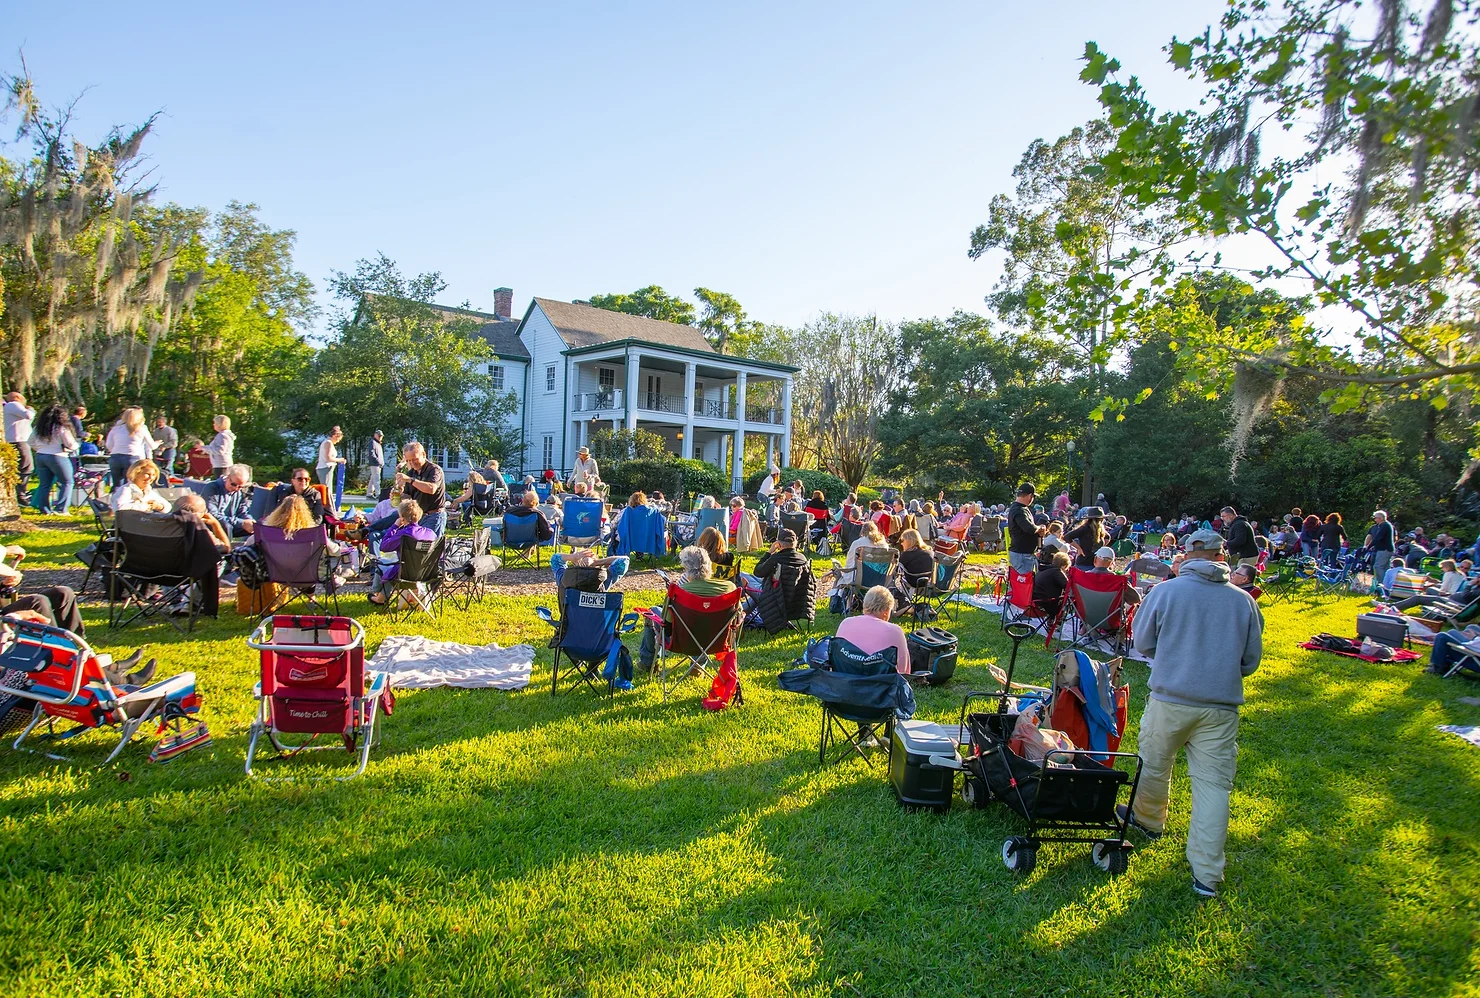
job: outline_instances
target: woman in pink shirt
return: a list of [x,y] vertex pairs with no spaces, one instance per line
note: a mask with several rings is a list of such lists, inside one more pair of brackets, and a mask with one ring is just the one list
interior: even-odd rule
[[897,650],[896,669],[901,674],[910,674],[910,661],[906,635],[902,628],[889,620],[894,608],[894,599],[888,589],[882,586],[874,586],[867,591],[863,599],[861,615],[845,618],[838,627],[837,636],[851,642],[867,655],[892,647]]

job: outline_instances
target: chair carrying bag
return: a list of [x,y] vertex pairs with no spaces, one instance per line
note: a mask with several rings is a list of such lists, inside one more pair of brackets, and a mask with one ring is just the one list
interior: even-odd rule
[[910,658],[910,673],[916,676],[925,675],[929,685],[943,685],[952,678],[957,664],[959,645],[958,638],[950,632],[937,626],[926,626],[907,635],[907,646]]

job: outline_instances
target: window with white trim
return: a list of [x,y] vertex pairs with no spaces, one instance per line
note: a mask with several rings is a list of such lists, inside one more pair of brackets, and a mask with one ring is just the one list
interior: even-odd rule
[[615,372],[613,368],[601,367],[598,370],[598,388],[605,390],[613,389],[615,385]]
[[554,464],[553,458],[554,452],[553,435],[544,435],[542,438],[542,468],[553,468]]
[[451,447],[446,450],[446,454],[443,466],[444,470],[458,470],[461,466],[461,452],[459,448]]
[[500,391],[504,390],[505,384],[505,369],[503,365],[499,364],[490,364],[488,367],[488,374],[492,383],[492,389],[496,391]]
[[546,366],[545,373],[545,389],[546,393],[554,393],[556,390],[556,365],[551,364]]

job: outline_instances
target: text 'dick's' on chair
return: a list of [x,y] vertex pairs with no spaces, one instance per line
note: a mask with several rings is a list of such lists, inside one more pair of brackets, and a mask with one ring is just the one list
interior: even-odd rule
[[[109,627],[121,629],[137,619],[163,615],[181,634],[193,630],[198,608],[192,591],[197,581],[192,572],[194,539],[185,523],[168,514],[125,510],[116,516],[109,595]],[[174,613],[175,607],[185,607],[187,626],[182,629]],[[208,584],[217,582],[213,575]]]
[[255,542],[268,566],[268,581],[280,587],[280,595],[275,603],[264,608],[261,616],[266,617],[283,609],[298,599],[303,599],[309,612],[327,613],[331,602],[335,615],[338,613],[337,586],[329,553],[327,533],[323,525],[296,532],[292,538],[285,537],[281,529],[258,523],[254,531]]
[[[266,738],[281,758],[341,747],[357,755],[358,766],[349,776],[311,776],[306,779],[350,780],[364,772],[372,747],[378,742],[377,711],[390,715],[394,703],[385,672],[367,672],[364,659],[364,630],[356,620],[343,617],[277,615],[261,622],[246,643],[260,653],[259,681],[254,692],[259,707],[250,731],[245,770],[250,777],[274,780],[293,780],[292,776],[259,777],[253,767],[260,740]],[[321,735],[336,740],[316,745]]]
[[[665,703],[670,692],[691,675],[700,674],[712,679],[711,662],[720,656],[733,653],[738,643],[742,620],[739,607],[745,592],[741,588],[717,595],[693,594],[670,582],[660,616],[661,640],[657,643],[658,655],[651,674],[659,684]],[[734,701],[738,706],[744,700],[737,684]]]
[[557,621],[546,607],[536,607],[536,614],[556,629],[549,646],[554,650],[551,693],[557,695],[563,679],[570,686],[582,681],[595,692],[612,692],[618,685],[630,689],[632,672],[630,655],[621,644],[620,635],[634,629],[639,619],[637,613],[623,614],[623,594],[609,591],[592,592],[566,587],[562,592],[561,616]]

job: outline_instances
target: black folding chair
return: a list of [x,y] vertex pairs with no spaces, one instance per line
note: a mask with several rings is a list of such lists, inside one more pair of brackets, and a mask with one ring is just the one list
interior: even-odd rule
[[106,589],[108,584],[104,576],[110,571],[113,560],[114,529],[115,517],[110,503],[88,495],[86,502],[93,515],[98,537],[95,542],[77,553],[76,557],[87,566],[83,581],[76,594],[80,596],[87,592],[89,583],[96,570]]
[[440,601],[444,594],[443,584],[445,579],[442,562],[445,538],[438,537],[433,540],[403,540],[399,552],[399,573],[393,583],[393,600],[404,595],[407,605],[401,620],[407,620],[419,610],[436,619],[440,608]]
[[780,529],[791,529],[797,538],[796,545],[798,549],[805,552],[810,549],[812,516],[804,512],[802,513],[782,513],[779,518]]
[[[134,621],[162,615],[182,635],[192,631],[198,612],[192,591],[196,581],[190,574],[192,538],[185,523],[168,514],[137,511],[123,511],[115,516],[115,536],[112,547],[111,577],[107,586],[109,602],[109,628],[122,629]],[[187,608],[185,628],[176,618],[176,608],[182,604]]]
[[448,539],[444,547],[443,561],[444,577],[442,585],[443,595],[466,613],[475,600],[480,600],[487,594],[492,576],[501,566],[501,560],[489,553],[491,533],[490,528],[476,528],[471,537],[463,536]]
[[[822,709],[822,720],[819,756],[819,763],[838,762],[854,751],[872,767],[874,763],[866,751],[866,742],[874,733],[874,726],[883,725],[882,742],[885,748],[885,770],[892,750],[892,727],[895,713],[893,708],[862,703],[863,697],[852,698],[847,695],[848,683],[838,684],[830,694],[818,698]],[[837,675],[860,679],[893,675],[904,681],[897,673],[897,650],[893,647],[867,655],[847,640],[834,637],[829,640],[829,670]],[[833,746],[841,749],[831,761],[827,756]]]

